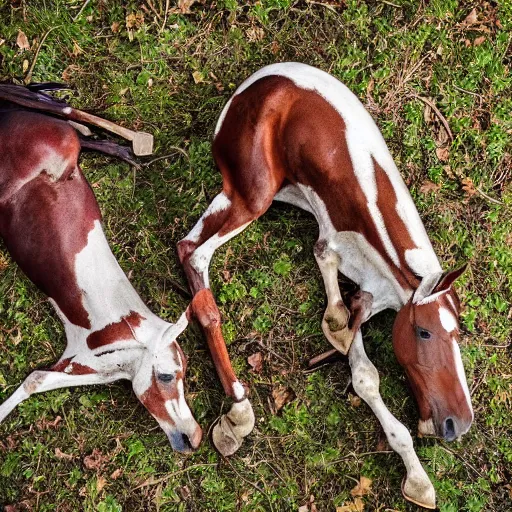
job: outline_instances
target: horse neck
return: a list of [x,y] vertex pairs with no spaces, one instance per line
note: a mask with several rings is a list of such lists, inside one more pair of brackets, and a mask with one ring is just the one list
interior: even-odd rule
[[[90,327],[82,332],[81,336],[89,336],[93,333],[105,333],[105,336],[112,336],[112,330],[107,327],[119,325],[121,331],[129,328],[138,342],[149,343],[156,333],[164,330],[170,325],[152,313],[143,302],[120,267],[112,253],[98,219],[89,233],[86,246],[75,256],[75,274],[76,282],[81,292],[80,302],[88,315]],[[70,321],[64,315],[65,323]],[[56,305],[61,309],[58,303]]]

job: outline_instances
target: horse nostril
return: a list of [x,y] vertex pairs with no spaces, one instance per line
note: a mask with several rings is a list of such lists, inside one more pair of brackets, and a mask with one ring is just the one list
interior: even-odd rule
[[184,446],[187,451],[189,450],[192,451],[193,449],[192,445],[189,438],[186,434],[181,434],[182,436],[182,441]]
[[455,424],[452,418],[448,418],[445,420],[444,427],[444,439],[447,441],[452,441],[456,439]]

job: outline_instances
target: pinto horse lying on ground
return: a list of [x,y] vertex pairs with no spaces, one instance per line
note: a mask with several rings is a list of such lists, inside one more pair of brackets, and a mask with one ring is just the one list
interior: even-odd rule
[[[214,251],[243,230],[266,211],[274,200],[288,202],[313,214],[319,225],[319,236],[314,251],[327,291],[327,308],[321,326],[331,345],[349,356],[354,389],[371,407],[383,427],[390,445],[403,459],[408,473],[402,491],[407,499],[429,508],[435,508],[435,492],[415,453],[410,433],[387,409],[380,395],[378,372],[365,353],[360,327],[370,317],[387,308],[398,310],[393,330],[393,346],[398,359],[405,369],[420,409],[419,431],[424,434],[435,434],[450,441],[463,435],[473,422],[473,412],[457,342],[459,335],[459,301],[452,285],[463,269],[444,274],[408,191],[376,125],[357,98],[335,78],[310,66],[294,63],[282,63],[263,68],[243,83],[225,107],[218,122],[213,147],[213,155],[223,177],[223,191],[216,197],[188,236],[178,244],[179,255],[194,295],[192,308],[204,329],[225,391],[235,402],[231,411],[220,420],[213,432],[214,443],[223,454],[233,454],[254,425],[254,417],[246,392],[233,371],[221,332],[219,311],[209,287],[208,268]],[[337,278],[340,271],[361,287],[347,307],[343,302]]]
[[[34,393],[70,386],[107,383],[122,379],[132,380],[134,393],[162,427],[175,450],[187,452],[198,447],[203,435],[185,400],[183,383],[186,367],[186,358],[175,340],[189,322],[184,313],[175,325],[167,322],[150,312],[132,286],[111,252],[101,226],[101,214],[93,193],[78,164],[81,145],[131,160],[125,149],[109,141],[80,141],[74,128],[66,122],[31,111],[21,110],[16,104],[0,102],[0,234],[12,257],[26,274],[50,299],[64,325],[68,346],[58,362],[47,371],[34,371],[0,408],[0,422],[21,402]],[[24,98],[30,95],[36,109],[38,100],[43,103],[41,110],[48,110],[48,105],[62,110],[63,103],[50,97],[18,88]],[[10,95],[15,99],[17,87],[7,85]]]

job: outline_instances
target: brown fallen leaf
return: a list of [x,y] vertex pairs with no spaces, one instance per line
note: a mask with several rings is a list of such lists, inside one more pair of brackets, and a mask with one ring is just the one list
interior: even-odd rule
[[184,486],[183,486],[178,489],[180,495],[183,500],[188,500],[191,496],[191,492],[188,486],[186,485]]
[[178,0],[178,6],[182,14],[190,14],[191,12],[190,7],[198,0]]
[[475,39],[473,43],[473,46],[479,46],[485,42],[486,38],[485,36],[480,36]]
[[256,373],[260,373],[262,370],[263,357],[261,352],[257,352],[249,356],[247,360],[249,365],[251,366],[253,372]]
[[478,22],[476,8],[474,8],[463,21],[463,24],[467,26],[473,25],[477,23]]
[[431,181],[427,180],[426,179],[420,187],[418,191],[424,195],[426,195],[432,192],[432,193],[436,193],[441,189],[440,185],[436,184]]
[[119,468],[112,472],[111,476],[110,474],[110,479],[112,480],[116,480],[122,475],[123,471],[121,468]]
[[61,451],[59,447],[55,448],[55,455],[58,459],[65,460],[73,460],[74,458],[75,457],[71,454],[67,454]]
[[275,412],[277,412],[283,408],[286,404],[290,402],[295,398],[295,394],[293,390],[285,386],[278,386],[272,390],[272,396],[274,400]]
[[120,29],[120,23],[118,22],[113,22],[111,26],[111,29],[113,33],[118,33]]
[[449,149],[446,147],[437,147],[436,150],[436,154],[438,158],[441,162],[445,162],[448,161],[449,157]]
[[336,512],[363,512],[364,510],[364,504],[361,498],[355,498],[354,501],[344,505],[336,508]]
[[30,49],[30,45],[28,39],[26,35],[23,31],[19,30],[17,38],[16,43],[19,48],[23,50],[28,50]]
[[352,407],[359,407],[361,404],[361,398],[358,396],[351,393],[349,393],[349,400]]
[[478,193],[474,184],[471,178],[470,177],[466,177],[462,179],[462,188],[468,197],[472,197]]
[[251,42],[261,41],[264,37],[265,33],[263,29],[259,27],[250,27],[246,32],[247,39]]
[[102,491],[105,486],[107,482],[105,478],[101,475],[97,477],[96,485],[96,489],[98,493]]
[[361,497],[371,492],[371,488],[372,480],[364,476],[360,476],[360,480],[358,484],[350,491],[350,494],[354,497]]
[[90,470],[98,470],[108,461],[108,457],[103,455],[99,449],[94,448],[93,452],[89,455],[85,457],[83,461],[86,468]]
[[46,430],[50,428],[57,429],[59,425],[62,420],[62,416],[57,416],[53,421],[49,421],[45,419],[42,419],[36,422],[36,428],[39,430]]

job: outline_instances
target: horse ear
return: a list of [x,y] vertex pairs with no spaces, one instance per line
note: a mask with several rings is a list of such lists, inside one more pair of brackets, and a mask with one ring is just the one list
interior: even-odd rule
[[422,278],[420,283],[413,296],[412,304],[417,304],[419,303],[432,294],[442,276],[442,272],[437,272],[435,273],[429,274]]
[[446,273],[443,276],[435,287],[434,293],[448,290],[456,279],[465,271],[467,267],[467,263],[457,269]]
[[188,317],[190,313],[189,307],[179,318],[176,322],[166,329],[158,343],[158,347],[161,348],[169,346],[169,344],[176,340],[181,333],[187,328],[189,321]]

